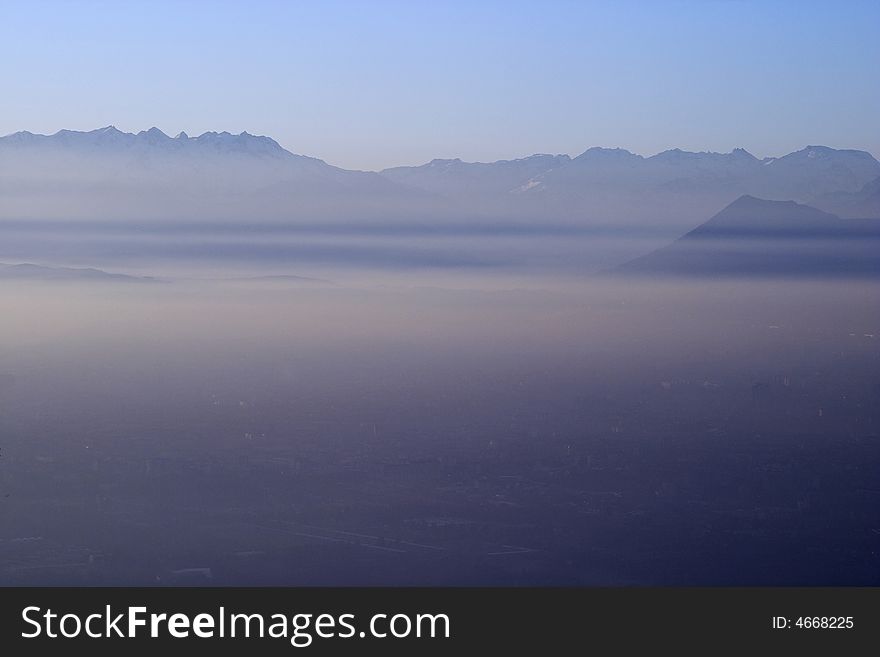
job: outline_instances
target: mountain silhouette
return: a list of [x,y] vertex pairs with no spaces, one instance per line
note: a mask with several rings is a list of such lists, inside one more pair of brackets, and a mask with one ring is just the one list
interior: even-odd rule
[[292,153],[271,138],[248,133],[208,132],[192,137],[182,132],[173,138],[155,127],[131,134],[109,126],[91,131],[62,130],[50,136],[21,131],[0,139],[0,219],[108,220],[217,220],[235,222],[356,221],[366,219],[389,221],[468,222],[481,219],[608,228],[650,227],[671,237],[693,227],[706,217],[745,194],[767,199],[792,199],[844,217],[870,217],[877,203],[867,186],[880,177],[880,163],[867,152],[811,146],[778,158],[758,159],[740,147],[728,153],[694,152],[672,149],[647,157],[618,148],[591,147],[575,157],[539,154],[517,159],[483,163],[439,158],[422,165],[395,167],[378,172],[346,170],[314,157]]
[[622,274],[659,276],[670,275],[693,276],[755,276],[759,275],[880,277],[880,220],[845,220],[817,209],[790,201],[771,201],[744,195],[707,221],[670,244],[618,267],[614,272]]

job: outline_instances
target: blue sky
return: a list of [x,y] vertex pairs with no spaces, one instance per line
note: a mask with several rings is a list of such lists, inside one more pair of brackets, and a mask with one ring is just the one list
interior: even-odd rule
[[576,154],[593,145],[623,147],[646,155],[669,148],[727,151],[741,145],[758,156],[782,154],[809,144],[866,149],[880,156],[880,51],[878,2],[740,1],[733,0],[612,2],[518,1],[491,2],[367,1],[285,2],[251,1],[52,2],[3,0],[0,4],[0,134],[23,130],[51,133],[61,128],[90,129],[110,124],[131,132],[156,126],[169,133],[223,130],[271,135],[294,152],[316,156],[343,167],[373,169],[449,156],[484,161],[543,152]]

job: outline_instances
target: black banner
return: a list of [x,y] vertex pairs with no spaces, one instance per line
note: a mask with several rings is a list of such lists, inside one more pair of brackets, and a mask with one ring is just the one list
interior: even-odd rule
[[819,649],[842,655],[877,642],[880,588],[681,589],[677,588],[556,589],[406,588],[293,588],[237,589],[210,588],[100,589],[10,588],[2,591],[0,630],[5,654],[24,654],[24,650],[37,650],[39,655],[83,647],[91,655],[114,654],[129,648],[160,650],[167,655],[232,651],[253,654],[284,654],[292,651],[310,654],[469,654],[490,648],[494,654],[567,654],[577,650],[634,651],[651,645],[710,655],[716,648],[769,651]]

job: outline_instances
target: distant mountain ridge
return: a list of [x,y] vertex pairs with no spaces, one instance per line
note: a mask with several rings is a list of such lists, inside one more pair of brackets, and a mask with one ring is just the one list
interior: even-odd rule
[[290,153],[271,138],[247,133],[207,132],[195,138],[182,133],[172,138],[155,127],[133,135],[110,126],[87,132],[65,130],[46,136],[22,131],[0,138],[0,218],[71,219],[160,219],[203,218],[240,220],[255,218],[275,220],[357,214],[380,214],[372,208],[392,207],[426,195],[398,186],[376,173],[341,169],[316,158]]
[[235,135],[225,132],[207,132],[192,138],[182,131],[175,137],[170,137],[156,127],[136,133],[121,132],[113,125],[91,131],[76,131],[63,129],[51,135],[36,134],[26,131],[17,132],[0,138],[0,143],[19,147],[36,145],[65,147],[72,148],[85,146],[94,148],[107,147],[122,149],[145,145],[151,146],[162,145],[175,149],[198,148],[212,148],[216,150],[285,157],[294,156],[269,137],[253,135],[246,132]]
[[433,193],[446,194],[475,194],[498,193],[502,194],[515,190],[536,176],[569,163],[571,159],[566,155],[553,155],[538,154],[519,159],[497,161],[492,163],[464,162],[460,159],[436,159],[426,164],[415,167],[398,167],[382,170],[380,174],[396,182],[413,186]]
[[[731,153],[689,152],[674,148],[646,158],[623,149],[592,147],[572,159],[562,155],[548,162],[545,170],[510,181],[508,206],[533,213],[548,210],[557,217],[586,214],[615,223],[645,214],[646,207],[675,221],[677,215],[684,219],[681,225],[715,211],[745,193],[766,198],[813,203],[820,208],[854,217],[879,216],[871,204],[857,201],[853,195],[880,179],[880,163],[865,151],[837,150],[822,146],[809,146],[799,151],[780,157],[760,160],[744,149],[734,149]],[[420,167],[398,167],[381,173],[427,190],[472,194],[474,175],[456,186],[448,171],[424,164]],[[456,172],[476,171],[477,166],[500,170],[511,168],[508,162],[481,165],[456,162]]]
[[672,149],[647,157],[617,148],[592,147],[576,156],[543,154],[488,163],[440,158],[419,166],[395,167],[378,172],[344,170],[313,157],[292,153],[269,137],[247,133],[207,132],[193,138],[183,133],[171,138],[156,127],[130,134],[109,126],[88,132],[62,130],[50,136],[19,132],[0,138],[0,219],[193,219],[297,221],[355,221],[361,219],[455,221],[495,220],[605,227],[647,226],[665,228],[672,234],[688,228],[745,194],[767,199],[792,200],[847,217],[873,217],[880,211],[880,163],[868,152],[811,146],[781,157],[759,159],[740,147],[728,153],[694,152]]

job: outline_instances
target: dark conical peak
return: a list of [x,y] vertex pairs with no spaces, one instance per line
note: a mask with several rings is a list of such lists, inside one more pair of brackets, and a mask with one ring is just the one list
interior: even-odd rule
[[189,138],[186,132],[182,131],[174,138],[181,140],[186,140]]
[[840,220],[837,216],[824,212],[810,206],[800,204],[790,200],[779,201],[763,199],[748,195],[743,195],[731,203],[708,221],[692,231],[689,235],[698,236],[720,235],[724,234],[782,232],[793,234],[802,231],[836,226]]
[[[774,201],[762,199],[748,194],[744,194],[728,205],[726,209],[744,207],[752,207],[756,205],[765,204],[779,203],[779,201]],[[792,201],[782,201],[785,203],[792,203]]]
[[748,194],[744,194],[724,208],[719,214],[730,211],[755,210],[761,211],[771,209],[786,209],[793,210],[797,208],[802,208],[815,210],[809,206],[801,205],[791,200],[771,200],[759,198]]

